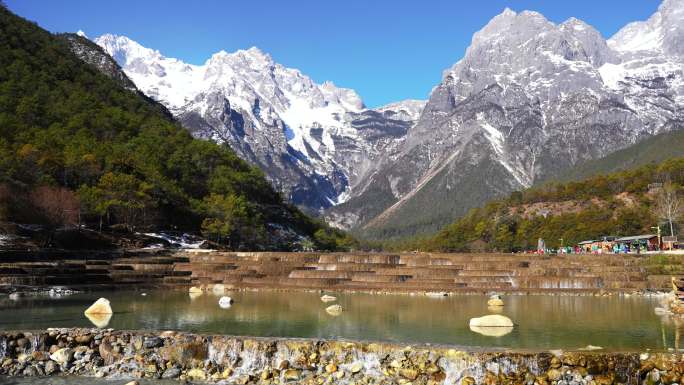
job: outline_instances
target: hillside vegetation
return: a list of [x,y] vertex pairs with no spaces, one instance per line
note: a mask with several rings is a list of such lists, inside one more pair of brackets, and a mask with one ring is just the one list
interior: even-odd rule
[[[605,235],[630,235],[655,232],[651,227],[660,225],[664,235],[669,235],[669,227],[664,219],[657,214],[656,208],[659,189],[649,189],[650,183],[663,183],[677,190],[681,198],[684,181],[684,158],[674,158],[658,164],[652,164],[620,172],[597,176],[577,182],[553,183],[510,194],[509,198],[492,201],[482,207],[471,210],[465,216],[442,229],[435,236],[389,243],[385,247],[398,250],[451,251],[500,251],[504,252],[535,250],[538,238],[544,238],[548,247],[559,247],[562,239],[565,245],[571,245],[583,240],[592,239]],[[675,222],[675,235],[678,230]]]
[[196,139],[169,117],[163,107],[133,91],[124,88],[72,54],[67,41],[54,35],[0,7],[0,154],[0,220],[24,223],[37,223],[52,230],[84,223],[99,229],[118,228],[128,231],[155,228],[201,231],[207,236],[232,248],[251,248],[290,249],[304,246],[331,249],[348,246],[351,240],[302,214],[298,209],[286,204],[258,170],[240,159],[227,147]]

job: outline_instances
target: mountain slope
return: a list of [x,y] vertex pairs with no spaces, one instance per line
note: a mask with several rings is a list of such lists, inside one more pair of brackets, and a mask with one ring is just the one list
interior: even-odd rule
[[589,161],[580,164],[552,179],[560,181],[569,180],[579,180],[588,178],[596,175],[610,173],[634,168],[649,164],[653,164],[660,163],[668,159],[684,156],[684,130],[676,130],[676,131],[659,134],[644,140],[634,145],[615,152],[603,158]]
[[[0,120],[0,215],[2,220],[36,223],[55,229],[74,225],[82,220],[92,226],[120,225],[127,229],[163,227],[199,231],[200,227],[210,235],[219,234],[232,248],[296,248],[305,237],[314,238],[314,232],[327,230],[281,200],[260,172],[237,157],[231,150],[209,142],[193,139],[188,132],[168,117],[163,107],[135,92],[125,78],[114,75],[121,70],[96,47],[79,43],[75,46],[97,53],[99,59],[84,62],[70,51],[75,48],[73,37],[56,36],[0,7]],[[102,69],[112,70],[108,77],[101,73]]]
[[[338,222],[345,217],[344,206],[352,207],[361,233],[371,238],[397,237],[432,231],[488,200],[545,180],[587,160],[600,158],[652,136],[684,127],[684,80],[680,33],[683,18],[684,0],[666,0],[649,21],[628,26],[608,42],[592,27],[574,18],[557,25],[548,21],[539,13],[528,11],[517,13],[507,9],[475,34],[464,58],[444,73],[442,82],[434,89],[417,123],[409,129],[406,138],[393,156],[383,162],[373,176],[375,188],[330,211],[329,217]],[[635,39],[630,35],[649,42],[633,47],[626,43]]]
[[352,90],[336,87],[331,81],[319,85],[296,69],[287,68],[275,62],[269,55],[254,47],[232,53],[218,52],[200,66],[186,64],[177,59],[168,58],[123,36],[104,35],[94,40],[120,64],[126,73],[144,93],[167,106],[176,117],[196,137],[230,145],[239,156],[262,169],[277,189],[283,192],[292,202],[313,211],[318,211],[340,203],[349,198],[357,184],[364,179],[366,168],[402,139],[408,127],[417,116],[423,104],[417,100],[401,103],[375,110],[366,110],[360,97]]
[[626,236],[653,232],[652,225],[661,224],[664,235],[669,235],[669,228],[663,218],[658,218],[653,208],[657,200],[658,189],[648,185],[656,182],[665,183],[669,182],[681,189],[684,184],[684,158],[678,157],[661,163],[629,169],[616,173],[595,176],[581,181],[549,184],[513,193],[508,198],[491,201],[480,207],[470,210],[466,215],[447,226],[433,236],[424,239],[392,244],[391,247],[401,250],[450,251],[489,251],[512,252],[536,250],[538,238],[543,238],[549,248],[572,245],[581,241],[609,235]]

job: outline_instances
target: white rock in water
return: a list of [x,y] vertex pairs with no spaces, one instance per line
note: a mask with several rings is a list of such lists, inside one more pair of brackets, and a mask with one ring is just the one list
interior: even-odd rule
[[342,308],[340,305],[333,305],[328,307],[324,310],[329,314],[334,316],[338,316],[341,315],[343,309]]
[[471,324],[470,329],[472,331],[486,336],[495,337],[500,337],[508,334],[512,332],[514,328],[512,327],[501,327],[479,326],[472,326]]
[[604,348],[600,346],[591,345],[587,345],[586,347],[578,349],[580,350],[589,351],[601,350]]
[[18,301],[20,298],[20,294],[18,293],[12,293],[9,295],[9,299],[13,301]]
[[141,296],[147,296],[147,293],[143,293],[145,292],[141,293]]
[[233,300],[232,298],[227,296],[224,296],[220,298],[218,303],[221,308],[230,308],[233,302]]
[[99,298],[96,302],[92,304],[89,308],[85,310],[84,314],[112,314],[113,312],[110,305],[110,301],[105,298]]
[[661,307],[655,307],[654,310],[655,314],[658,315],[667,315],[672,313],[671,311],[665,308]]
[[112,317],[112,314],[90,314],[86,313],[85,315],[94,326],[98,328],[103,328],[107,327]]
[[212,290],[213,294],[215,294],[219,295],[224,293],[225,291],[225,286],[222,284],[215,284],[214,286],[213,284]]
[[194,286],[189,288],[189,293],[202,293],[202,289],[198,287],[197,287]]
[[513,327],[514,325],[511,319],[505,316],[496,314],[494,315],[487,315],[482,317],[470,319],[469,325],[472,327]]
[[72,349],[68,348],[63,348],[56,351],[50,355],[50,359],[56,362],[61,365],[64,365],[68,363],[72,360],[74,356],[74,352]]
[[336,300],[337,298],[333,296],[328,295],[324,295],[320,298],[322,302],[331,302]]
[[500,298],[490,298],[487,303],[488,306],[493,307],[500,307],[504,306],[504,303],[502,299]]

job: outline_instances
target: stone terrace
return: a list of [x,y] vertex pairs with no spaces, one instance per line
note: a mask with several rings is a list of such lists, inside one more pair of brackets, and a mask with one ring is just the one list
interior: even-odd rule
[[197,286],[221,283],[237,288],[266,288],[387,291],[405,292],[420,291],[454,292],[515,291],[632,291],[650,289],[669,289],[669,278],[649,275],[643,264],[644,258],[632,256],[594,255],[550,256],[498,254],[413,254],[307,253],[200,253],[184,252],[189,262],[176,264],[176,270],[190,272],[190,284]]
[[187,283],[191,272],[176,271],[175,264],[188,262],[188,258],[174,253],[141,251],[111,252],[83,252],[49,251],[38,252],[6,251],[0,252],[0,285],[18,287],[27,286],[32,287],[63,286],[76,287],[91,286],[95,288],[117,288],[174,286],[180,283]]
[[469,292],[478,293],[490,291],[513,292],[563,292],[632,291],[652,289],[669,289],[669,274],[684,274],[684,265],[682,261],[655,271],[647,266],[648,257],[616,255],[588,255],[552,256],[497,254],[425,254],[240,252],[152,251],[139,250],[116,253],[74,252],[30,252],[12,251],[0,252],[0,286],[13,287],[29,286],[33,287],[56,286],[107,288],[180,287],[211,285],[221,283],[236,289],[311,289],[394,292]]

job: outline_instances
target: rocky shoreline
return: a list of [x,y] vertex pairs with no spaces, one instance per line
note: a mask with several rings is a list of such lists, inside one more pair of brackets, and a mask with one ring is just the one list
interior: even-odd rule
[[48,329],[28,332],[0,332],[0,376],[57,376],[72,375],[119,379],[141,378],[154,379],[175,379],[183,381],[236,384],[282,384],[286,383],[309,384],[449,384],[470,385],[477,384],[582,385],[641,384],[651,385],[680,383],[684,374],[684,361],[680,354],[665,352],[570,352],[466,351],[447,346],[414,345],[404,346],[383,343],[203,335],[170,331],[161,332],[143,331],[115,331],[111,329]]

